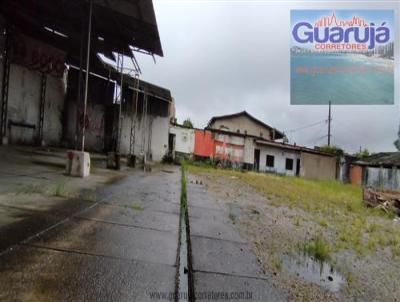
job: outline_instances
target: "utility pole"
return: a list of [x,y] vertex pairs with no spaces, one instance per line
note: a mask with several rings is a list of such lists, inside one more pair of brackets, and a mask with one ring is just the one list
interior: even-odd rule
[[329,108],[328,123],[328,146],[330,146],[331,142],[331,119],[332,121],[331,114],[331,101],[329,101]]

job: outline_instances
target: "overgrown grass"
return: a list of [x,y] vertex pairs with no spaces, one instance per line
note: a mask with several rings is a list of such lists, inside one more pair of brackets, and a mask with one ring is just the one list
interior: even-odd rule
[[61,182],[57,184],[55,189],[54,196],[61,197],[68,197],[68,193],[66,189],[66,185],[65,182]]
[[282,260],[274,253],[270,256],[270,260],[273,267],[278,271],[282,271]]
[[94,189],[85,189],[81,192],[80,197],[81,199],[86,202],[92,203],[96,202],[97,199],[96,192]]
[[313,257],[317,260],[322,261],[326,261],[330,259],[331,248],[327,241],[323,238],[321,234],[318,234],[317,236],[310,241],[304,243],[301,247],[302,251],[304,252],[308,255]]
[[141,202],[137,201],[133,202],[132,202],[130,206],[133,209],[137,211],[141,211],[143,210],[143,206]]
[[188,167],[187,163],[184,161],[182,161],[181,164],[181,205],[182,213],[186,213],[185,212],[187,208],[187,199],[186,176],[187,167]]
[[[277,207],[286,206],[290,209],[299,209],[311,214],[310,219],[317,227],[316,233],[322,231],[330,235],[329,240],[333,243],[331,247],[332,251],[337,251],[341,249],[351,249],[360,254],[380,248],[389,247],[394,257],[400,256],[400,229],[399,225],[392,222],[393,216],[376,209],[366,207],[362,200],[362,191],[360,187],[342,183],[337,181],[315,181],[294,177],[248,172],[244,173],[240,171],[219,169],[207,166],[198,166],[188,165],[188,171],[194,173],[212,173],[229,178],[233,176],[252,187],[268,198],[270,204]],[[293,216],[293,225],[297,227],[301,226],[299,217]]]
[[44,194],[46,191],[44,187],[39,185],[38,185],[28,184],[30,185],[26,185],[19,187],[16,193],[17,194]]

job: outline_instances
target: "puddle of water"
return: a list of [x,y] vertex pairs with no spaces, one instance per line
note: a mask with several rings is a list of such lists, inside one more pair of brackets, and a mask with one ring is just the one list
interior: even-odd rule
[[300,255],[292,256],[284,255],[281,257],[283,270],[295,275],[309,282],[311,282],[321,286],[333,292],[339,291],[342,285],[346,283],[345,278],[339,273],[333,269],[331,265],[325,262],[317,261],[307,255],[299,254]]

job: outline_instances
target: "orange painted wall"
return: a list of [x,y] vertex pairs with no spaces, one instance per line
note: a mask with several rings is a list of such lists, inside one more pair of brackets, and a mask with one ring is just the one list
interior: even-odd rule
[[206,130],[195,130],[195,140],[194,153],[196,156],[209,157],[214,157],[215,143],[211,132]]
[[361,185],[362,183],[362,167],[357,165],[351,165],[349,175],[350,183],[354,185]]

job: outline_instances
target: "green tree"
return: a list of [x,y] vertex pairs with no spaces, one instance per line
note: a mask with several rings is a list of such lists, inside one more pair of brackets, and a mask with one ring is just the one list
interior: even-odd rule
[[399,152],[400,150],[400,139],[396,139],[398,140],[394,141],[394,145]]
[[400,128],[399,126],[398,135],[398,139],[394,141],[394,145],[399,152],[400,150]]
[[184,120],[183,125],[184,127],[189,128],[194,128],[192,121],[188,118]]
[[359,159],[362,159],[371,155],[371,154],[368,149],[364,148],[365,149],[358,151],[360,152],[358,152],[353,155]]
[[318,148],[320,151],[337,155],[342,154],[343,154],[343,150],[337,146],[333,145],[323,145]]

